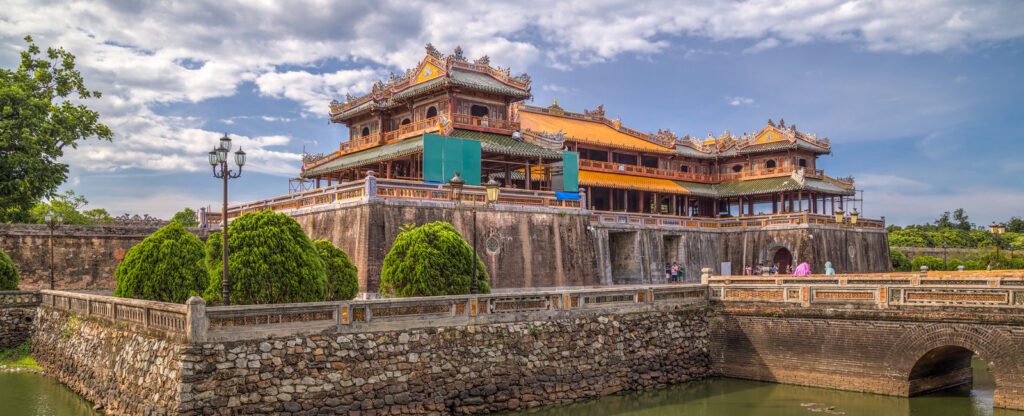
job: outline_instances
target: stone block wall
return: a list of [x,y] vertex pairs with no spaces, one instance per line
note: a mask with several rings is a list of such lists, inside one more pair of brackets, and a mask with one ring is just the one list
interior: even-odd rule
[[710,373],[706,310],[703,306],[613,315],[593,315],[534,322],[505,323],[445,328],[385,331],[356,334],[324,333],[312,336],[195,345],[183,352],[181,410],[186,414],[281,414],[463,414],[486,413],[555,404],[703,378]]
[[[479,209],[476,213],[476,251],[487,266],[493,288],[515,288],[589,286],[601,284],[597,270],[593,240],[588,231],[589,217],[577,213],[532,209],[528,207],[510,208],[500,207],[496,209]],[[470,209],[454,210],[449,206],[434,204],[418,204],[413,201],[373,201],[365,204],[345,207],[337,207],[292,215],[312,239],[328,239],[347,253],[359,269],[358,274],[361,291],[375,292],[379,286],[380,271],[384,258],[403,226],[408,224],[419,225],[435,221],[448,221],[472,244],[474,214]]]
[[[145,226],[111,226],[60,226],[55,230],[53,239],[55,287],[62,290],[93,289],[115,289],[114,270],[127,251],[158,228]],[[49,288],[50,261],[49,254],[50,237],[48,226],[41,224],[0,224],[0,247],[11,257],[21,276],[20,289],[33,290]],[[191,229],[194,233],[204,239],[208,236],[209,230]]]
[[[775,249],[784,248],[790,251],[795,265],[805,261],[809,263],[813,273],[824,274],[824,262],[831,262],[837,273],[878,273],[891,271],[891,263],[887,235],[884,230],[862,230],[817,226],[800,226],[786,229],[730,231],[721,232],[719,262],[728,261],[732,263],[732,274],[737,275],[742,274],[744,265],[756,265],[762,262],[771,262]],[[720,271],[720,264],[714,266],[716,273]]]
[[147,415],[167,415],[178,414],[178,407],[181,397],[181,380],[183,345],[137,332],[124,325],[83,318],[78,315],[45,307],[39,308],[36,330],[32,340],[32,355],[49,374],[110,414]]
[[12,348],[18,346],[31,339],[35,327],[36,311],[36,305],[8,307],[4,305],[0,305],[0,349]]

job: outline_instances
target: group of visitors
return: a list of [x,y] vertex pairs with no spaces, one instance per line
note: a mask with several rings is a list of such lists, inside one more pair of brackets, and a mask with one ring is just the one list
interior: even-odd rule
[[668,282],[673,283],[677,283],[685,280],[685,269],[680,265],[676,261],[672,263],[665,263],[665,275]]
[[[781,264],[761,265],[755,266],[757,267],[756,274],[753,267],[749,265],[745,266],[743,272],[744,275],[780,275],[780,269],[782,274],[797,276],[806,276],[811,275],[811,266],[806,262],[802,262],[794,269],[791,264],[787,264],[783,267]],[[826,268],[826,274],[830,269],[833,275],[834,271],[831,267],[831,263],[827,261]]]

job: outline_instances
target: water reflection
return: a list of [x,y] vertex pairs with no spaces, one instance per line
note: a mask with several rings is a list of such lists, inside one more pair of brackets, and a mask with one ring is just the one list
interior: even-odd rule
[[92,405],[70,389],[50,377],[29,373],[0,373],[0,414],[7,415],[30,416],[90,416],[99,414],[92,410]]
[[660,390],[608,397],[577,404],[518,412],[509,415],[554,416],[587,415],[628,415],[632,416],[659,415],[725,416],[730,415],[771,416],[849,415],[890,416],[920,415],[926,416],[1024,416],[1024,412],[992,409],[994,382],[992,376],[980,361],[975,361],[975,387],[965,386],[929,395],[909,399],[896,397],[721,378],[682,385]]

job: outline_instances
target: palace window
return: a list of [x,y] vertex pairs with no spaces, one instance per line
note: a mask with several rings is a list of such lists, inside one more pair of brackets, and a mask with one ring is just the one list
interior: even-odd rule
[[470,109],[470,115],[476,117],[485,117],[489,115],[489,110],[487,106],[473,104]]
[[407,125],[411,123],[411,120],[408,118],[406,118],[401,121],[400,125]]
[[798,165],[801,167],[807,167],[807,160],[802,158],[800,160],[799,158]]
[[731,168],[734,173],[738,173],[742,171],[743,168],[742,165],[735,165]]
[[361,131],[361,136],[365,137],[370,135],[370,131],[369,127],[363,127]]
[[689,172],[689,166],[687,165],[680,165],[680,172]]
[[767,162],[766,160],[765,166],[766,168],[771,169],[776,167],[776,161],[774,160],[768,160]]
[[435,106],[431,106],[426,110],[426,114],[425,116],[427,119],[432,118],[437,116],[438,114],[437,108]]

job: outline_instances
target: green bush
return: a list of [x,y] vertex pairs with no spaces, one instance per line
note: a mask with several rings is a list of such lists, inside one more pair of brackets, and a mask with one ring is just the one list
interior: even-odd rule
[[946,270],[946,265],[942,259],[930,256],[920,255],[915,257],[911,263],[912,271],[919,271],[921,266],[928,266],[929,271],[939,271]]
[[17,290],[19,285],[19,274],[11,258],[0,248],[0,290]]
[[203,242],[197,237],[186,230],[178,222],[172,222],[158,230],[130,249],[115,270],[116,286],[114,296],[178,303],[183,303],[191,296],[201,293],[205,288],[207,283],[206,274],[202,263],[203,257]]
[[912,265],[910,259],[906,255],[906,254],[898,250],[891,250],[891,256],[892,266],[894,271],[903,272],[912,271]]
[[326,300],[330,301],[341,300],[351,300],[358,294],[359,288],[357,277],[357,269],[344,251],[336,247],[329,240],[315,240],[314,244],[321,259],[324,263],[327,275],[326,288]]
[[[261,212],[245,214],[230,222],[228,230],[229,258],[229,275],[231,287],[231,305],[251,304],[291,303],[321,301],[325,298],[325,287],[327,278],[324,265],[311,241],[296,221],[287,215],[266,210]],[[221,232],[210,236],[207,242],[206,259],[209,275],[209,285],[204,295],[207,303],[220,303],[222,288],[221,279],[222,269]]]
[[[470,294],[472,269],[472,248],[450,223],[437,221],[417,227],[407,226],[402,229],[384,260],[382,268],[381,283],[379,291],[381,295],[402,297]],[[477,278],[479,293],[490,293],[489,278],[484,263],[477,256]]]

